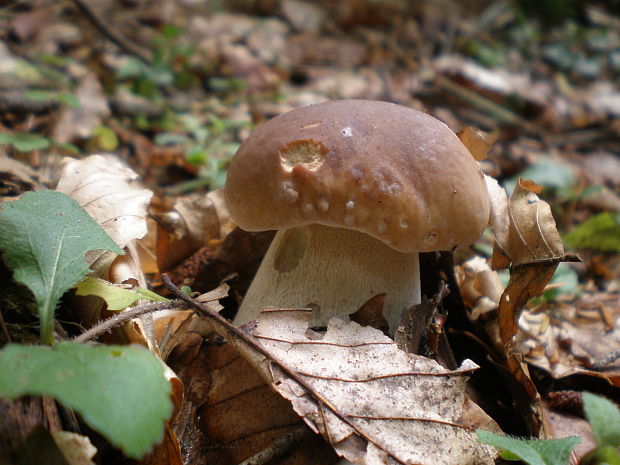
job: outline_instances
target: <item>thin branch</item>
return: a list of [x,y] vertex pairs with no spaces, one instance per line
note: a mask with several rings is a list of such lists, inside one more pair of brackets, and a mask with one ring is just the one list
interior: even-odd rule
[[184,302],[180,300],[172,300],[165,302],[157,302],[129,309],[99,323],[75,338],[74,342],[82,343],[95,338],[126,322],[138,317],[151,313],[164,310],[181,309],[186,309],[190,307]]
[[88,2],[88,0],[72,0],[73,2],[85,15],[101,33],[107,37],[122,50],[130,54],[135,56],[147,64],[151,65],[151,58],[145,51],[128,40],[106,23]]
[[619,359],[620,359],[620,349],[616,349],[604,357],[600,360],[592,364],[592,369],[597,371],[602,370]]
[[7,341],[7,343],[10,343],[11,342],[11,338],[7,328],[6,325],[5,321],[3,317],[2,311],[0,308],[0,325],[2,328],[2,329]]

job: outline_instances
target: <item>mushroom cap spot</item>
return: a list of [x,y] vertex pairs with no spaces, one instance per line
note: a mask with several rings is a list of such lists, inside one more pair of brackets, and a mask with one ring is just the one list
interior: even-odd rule
[[302,107],[277,117],[259,126],[240,147],[230,165],[224,193],[232,219],[243,229],[254,231],[298,227],[314,223],[357,230],[368,234],[402,252],[446,250],[471,244],[478,238],[488,223],[490,206],[483,177],[475,160],[453,132],[440,121],[422,112],[391,103],[359,100],[343,100]]

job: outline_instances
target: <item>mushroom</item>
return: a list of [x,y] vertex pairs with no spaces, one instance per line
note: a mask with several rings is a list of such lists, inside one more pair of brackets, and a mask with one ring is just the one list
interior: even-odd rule
[[489,221],[489,202],[482,174],[474,158],[451,130],[440,121],[422,112],[391,103],[359,100],[332,101],[296,109],[266,122],[255,130],[240,147],[230,165],[224,193],[232,219],[243,229],[250,231],[278,230],[240,307],[234,323],[243,324],[255,319],[261,310],[272,308],[313,308],[313,324],[324,326],[332,316],[347,317],[371,298],[384,293],[383,311],[392,335],[400,323],[402,312],[421,301],[418,252],[447,250],[472,244],[479,236]]

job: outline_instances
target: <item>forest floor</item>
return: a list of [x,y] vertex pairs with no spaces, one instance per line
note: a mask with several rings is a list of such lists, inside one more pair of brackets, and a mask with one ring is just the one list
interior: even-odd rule
[[[220,198],[228,164],[239,146],[260,123],[298,107],[338,99],[363,99],[387,101],[428,112],[457,133],[476,127],[480,167],[511,194],[521,177],[542,186],[537,195],[550,205],[566,254],[578,254],[580,261],[561,262],[549,284],[515,312],[521,315],[510,350],[497,341],[499,300],[509,280],[509,270],[490,271],[494,240],[490,230],[471,248],[455,251],[452,286],[461,285],[461,297],[444,302],[447,314],[466,313],[445,326],[456,362],[471,359],[482,368],[473,374],[468,393],[507,434],[545,438],[581,435],[572,463],[594,446],[592,431],[582,416],[580,392],[590,391],[618,401],[620,382],[620,9],[618,2],[561,2],[353,0],[328,1],[266,0],[191,1],[42,0],[35,2],[7,2],[0,9],[0,197],[7,201],[29,190],[56,189],[67,157],[81,160],[92,154],[113,153],[137,174],[132,181],[153,192],[144,237],[138,246],[141,263],[135,282],[167,294],[159,275],[167,272],[175,284],[206,294],[228,279],[229,297],[222,300],[223,316],[232,317],[270,241],[270,233],[247,234],[233,227]],[[233,355],[215,355],[201,345],[211,333],[201,334],[200,343],[176,327],[175,342],[157,350],[185,384],[185,402],[176,406],[183,413],[167,430],[167,451],[160,447],[144,463],[239,463],[272,446],[276,438],[290,432],[297,453],[270,463],[334,463],[335,457],[329,444],[300,435],[297,417],[273,412],[291,408],[279,401],[256,396],[222,410],[215,398],[237,399],[241,394],[214,392],[212,371]],[[22,315],[12,318],[3,299],[1,343],[21,339],[5,329],[22,322]],[[444,278],[445,264],[429,258],[428,268]],[[98,455],[98,463],[112,463],[120,457],[113,451]],[[267,414],[254,409],[262,401],[272,406]],[[88,169],[104,171],[109,159]],[[440,291],[431,284],[427,298]]]

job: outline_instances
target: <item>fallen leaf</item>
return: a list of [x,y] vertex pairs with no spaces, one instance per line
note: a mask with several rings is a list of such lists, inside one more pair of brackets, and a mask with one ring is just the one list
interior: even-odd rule
[[79,107],[74,107],[66,106],[61,110],[59,118],[53,131],[53,138],[58,141],[65,143],[72,143],[76,138],[83,139],[91,137],[95,129],[101,125],[104,118],[110,115],[110,109],[102,87],[95,73],[88,72],[82,79],[76,90],[76,95],[80,103]]
[[[617,293],[607,295],[598,291],[595,295],[585,295],[569,303],[558,303],[548,304],[541,308],[524,311],[519,320],[519,332],[515,339],[515,349],[524,354],[524,358],[528,363],[548,372],[553,379],[563,379],[576,374],[605,379],[615,386],[620,386],[620,359],[608,358],[614,352],[612,348],[617,347],[620,336],[620,307]],[[603,363],[607,358],[609,363]]]
[[292,442],[293,448],[280,460],[269,461],[274,464],[301,465],[312,463],[335,463],[336,456],[328,445],[318,436],[305,427],[288,402],[271,389],[251,365],[241,357],[235,346],[229,343],[215,332],[216,328],[212,321],[192,315],[169,338],[176,345],[167,360],[186,384],[186,396],[182,410],[185,414],[182,420],[176,422],[176,432],[187,455],[186,463],[208,463],[214,465],[226,465],[239,463],[268,448],[276,441],[285,437],[302,426],[307,432],[303,441]]
[[510,226],[510,218],[508,212],[508,198],[506,192],[493,177],[485,175],[484,176],[490,203],[490,216],[489,225],[493,233],[495,240],[495,244],[491,263],[493,269],[499,269],[508,267],[510,263],[510,259],[507,250],[508,235]]
[[88,437],[78,434],[66,431],[57,431],[51,433],[54,441],[70,465],[94,465],[94,462],[91,460],[97,452],[97,448],[93,445]]
[[[518,330],[517,321],[522,308],[530,298],[540,294],[551,279],[559,263],[564,257],[564,248],[549,205],[538,197],[541,187],[533,183],[520,179],[508,203],[507,213],[510,223],[507,231],[503,220],[497,218],[495,232],[496,245],[493,256],[493,267],[499,265],[506,266],[511,263],[511,275],[509,283],[499,302],[499,331],[502,344],[507,345]],[[492,210],[492,218],[497,215]]]
[[552,277],[557,267],[558,263],[550,264],[538,264],[524,267],[511,271],[511,275],[509,283],[504,292],[500,300],[499,307],[499,327],[500,337],[503,344],[508,344],[513,336],[518,333],[518,327],[517,323],[522,309],[530,298],[534,297],[542,293],[545,287]]
[[156,215],[159,227],[156,247],[160,270],[167,271],[175,266],[212,240],[224,238],[236,227],[232,222],[224,201],[222,189],[218,189],[207,194],[195,194],[179,197],[176,202],[172,211]]
[[[57,190],[73,197],[122,249],[133,240],[143,237],[147,231],[146,225],[147,207],[153,192],[133,185],[138,176],[114,155],[93,155],[81,160],[69,160],[65,166]],[[116,256],[108,253],[95,253],[87,256],[87,260],[98,276],[105,275]]]
[[457,133],[457,135],[461,141],[477,161],[481,161],[487,158],[489,150],[498,138],[499,134],[497,133],[487,133],[471,126],[467,126]]
[[326,334],[320,339],[307,337],[312,312],[275,310],[261,313],[256,328],[248,328],[269,356],[280,363],[280,368],[243,341],[235,339],[239,351],[254,365],[279,393],[291,402],[295,410],[313,430],[322,434],[339,454],[352,461],[365,464],[384,464],[391,460],[397,463],[442,464],[494,463],[495,453],[488,447],[478,444],[472,431],[463,425],[463,408],[466,400],[464,390],[468,374],[478,367],[468,359],[455,371],[446,370],[433,360],[400,351],[392,340],[376,329],[334,319],[330,320]]

